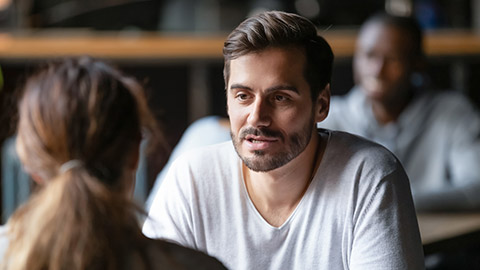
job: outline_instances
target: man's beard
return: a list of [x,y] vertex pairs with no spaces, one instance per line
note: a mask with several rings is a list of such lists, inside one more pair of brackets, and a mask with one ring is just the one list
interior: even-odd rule
[[[280,132],[264,128],[249,128],[241,130],[238,138],[231,132],[230,132],[234,147],[238,155],[249,169],[258,172],[265,172],[273,170],[283,166],[295,158],[301,153],[303,152],[310,141],[314,127],[313,122],[313,113],[310,120],[304,126],[300,132],[294,133],[285,138]],[[253,152],[254,156],[250,158],[242,155],[239,152],[243,139],[250,134],[257,136],[263,136],[277,138],[285,143],[286,147],[279,152],[270,154],[268,154],[261,150],[257,150]]]

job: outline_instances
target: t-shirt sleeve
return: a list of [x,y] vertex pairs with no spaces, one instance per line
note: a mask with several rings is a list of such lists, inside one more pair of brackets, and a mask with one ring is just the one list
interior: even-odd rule
[[185,160],[181,157],[173,163],[171,168],[167,174],[154,199],[143,227],[143,232],[147,237],[154,238],[159,238],[168,240],[190,248],[196,248],[194,237],[192,230],[192,213],[190,204],[192,199],[192,182],[191,177],[187,176],[189,169],[183,164]]
[[354,220],[352,225],[354,237],[350,260],[350,269],[424,269],[424,263],[423,250],[407,175],[400,166],[385,177],[374,186],[369,187],[361,207],[358,212],[358,216]]

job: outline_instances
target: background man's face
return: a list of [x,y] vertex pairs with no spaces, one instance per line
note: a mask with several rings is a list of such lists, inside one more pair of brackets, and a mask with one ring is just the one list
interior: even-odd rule
[[305,55],[302,50],[295,48],[269,48],[259,52],[245,55],[231,61],[230,68],[230,76],[227,88],[227,95],[228,113],[230,118],[232,139],[237,152],[247,167],[255,171],[268,171],[283,166],[304,151],[315,131],[315,120],[310,93],[310,88],[304,77]]
[[406,34],[400,30],[393,27],[385,26],[378,23],[373,23],[364,28],[358,39],[356,51],[354,57],[354,67],[355,81],[359,85],[369,98],[381,102],[389,102],[394,101],[397,96],[402,95],[402,91],[408,91],[412,69],[412,63],[411,42]]

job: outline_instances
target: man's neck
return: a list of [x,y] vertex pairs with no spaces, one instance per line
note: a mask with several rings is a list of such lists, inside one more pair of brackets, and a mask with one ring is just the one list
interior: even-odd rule
[[294,210],[302,198],[308,187],[317,169],[327,141],[316,133],[305,150],[298,156],[284,166],[268,172],[257,172],[250,170],[244,165],[244,172],[245,182],[249,196],[259,212],[267,222],[273,226],[278,227],[282,225],[288,218]]
[[372,100],[372,109],[374,116],[379,124],[384,125],[397,121],[401,114],[408,105],[413,97],[413,92],[409,91],[402,95],[398,95],[391,99],[386,101],[382,101]]

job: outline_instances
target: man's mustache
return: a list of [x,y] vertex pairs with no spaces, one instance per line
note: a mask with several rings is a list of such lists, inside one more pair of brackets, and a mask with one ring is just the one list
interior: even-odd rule
[[283,136],[281,132],[280,132],[265,128],[257,128],[249,127],[251,128],[247,128],[241,131],[240,135],[240,139],[246,139],[244,138],[248,135],[261,136],[273,138],[278,138],[283,139]]

